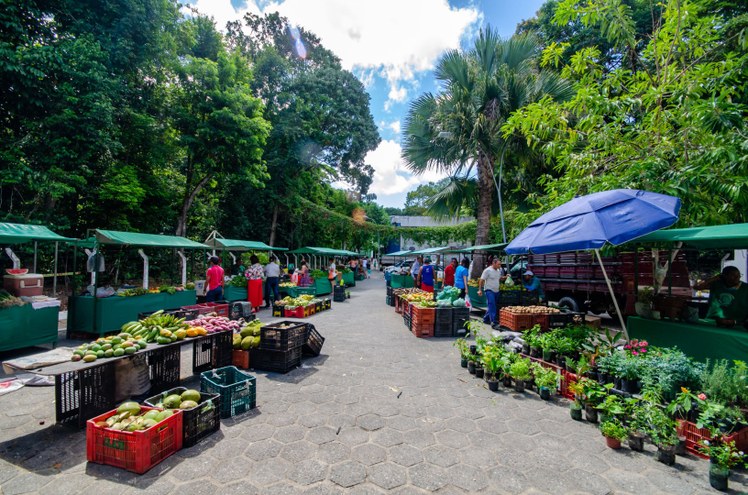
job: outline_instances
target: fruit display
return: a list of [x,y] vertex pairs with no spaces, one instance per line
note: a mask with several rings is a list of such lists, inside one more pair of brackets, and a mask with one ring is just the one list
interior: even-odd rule
[[195,331],[199,335],[203,335],[227,330],[238,331],[241,329],[243,323],[243,319],[235,320],[231,320],[226,317],[207,314],[208,315],[202,315],[195,319],[188,322],[187,336],[198,336],[196,335],[192,335]]
[[503,292],[514,292],[521,291],[519,292],[526,291],[526,290],[524,286],[520,284],[510,285],[504,284],[500,284],[500,291]]
[[118,357],[126,355],[131,355],[147,347],[147,342],[141,338],[139,339],[128,333],[123,332],[115,336],[102,337],[88,344],[84,344],[75,349],[71,358],[74,362],[81,361],[90,363],[102,358],[107,358]]
[[97,422],[95,426],[121,431],[129,431],[129,432],[146,430],[156,425],[174,414],[173,408],[161,410],[155,409],[148,409],[144,411],[142,407],[136,402],[128,401],[121,404],[117,409],[116,413],[108,418],[104,421]]
[[295,283],[291,282],[283,282],[279,284],[280,289],[281,288],[292,288],[297,286]]
[[[159,402],[153,405],[156,407],[166,409],[175,409],[188,410],[196,407],[200,404],[201,398],[201,392],[193,389],[187,389],[180,394],[174,393],[167,395],[163,394]],[[213,401],[205,401],[205,409],[208,410],[214,407]]]
[[5,290],[0,289],[0,309],[5,308],[16,306],[22,306],[26,303],[23,300],[10,294],[10,293]]
[[122,332],[127,333],[138,339],[142,339],[149,343],[167,344],[178,340],[182,340],[188,336],[197,336],[197,334],[193,335],[188,335],[187,331],[189,326],[183,318],[178,318],[172,314],[166,313],[162,310],[160,310],[139,321],[132,321],[125,324],[121,327]]
[[552,314],[559,314],[562,312],[558,308],[554,308],[545,306],[508,306],[501,309],[504,311],[515,314],[543,315]]
[[320,300],[315,298],[313,295],[306,294],[293,298],[288,296],[276,302],[277,305],[281,305],[288,308],[303,307],[320,302]]
[[247,324],[241,329],[239,333],[234,334],[233,339],[233,349],[240,350],[247,350],[255,348],[259,348],[260,342],[261,328],[264,324],[259,320],[254,320]]

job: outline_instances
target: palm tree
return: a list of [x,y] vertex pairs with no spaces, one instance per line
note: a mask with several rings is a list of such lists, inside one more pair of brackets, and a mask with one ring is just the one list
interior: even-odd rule
[[[547,96],[556,99],[568,98],[572,94],[571,86],[556,74],[537,69],[535,62],[539,47],[534,37],[520,34],[505,41],[489,27],[481,31],[471,51],[464,53],[454,50],[445,53],[438,62],[435,74],[445,89],[437,94],[426,93],[412,103],[406,121],[402,156],[409,168],[417,174],[430,169],[442,170],[454,177],[468,178],[471,174],[477,175],[476,244],[488,244],[493,195],[496,188],[503,227],[503,209],[500,191],[504,162],[525,164],[531,151],[518,140],[503,137],[501,127],[513,111]],[[499,167],[499,181],[495,179],[495,167]],[[468,186],[450,192],[469,191]],[[480,263],[475,263],[474,271],[480,270]]]

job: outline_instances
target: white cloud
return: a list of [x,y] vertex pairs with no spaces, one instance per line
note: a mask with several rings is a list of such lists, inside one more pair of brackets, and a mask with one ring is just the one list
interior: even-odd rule
[[370,164],[375,170],[370,192],[379,195],[390,195],[404,192],[413,189],[422,183],[441,180],[446,174],[434,171],[428,171],[423,174],[415,176],[408,170],[401,156],[401,146],[394,140],[383,140],[377,148],[366,155],[365,163]]
[[255,0],[249,0],[243,9],[235,10],[229,0],[197,0],[194,5],[201,12],[214,17],[220,29],[224,29],[226,21],[240,19],[246,12],[263,13],[279,12],[293,23],[312,32],[320,38],[323,45],[340,57],[344,68],[354,71],[366,83],[371,84],[371,74],[365,71],[376,71],[388,81],[391,101],[403,101],[408,92],[401,83],[414,80],[416,73],[432,69],[437,58],[446,50],[460,47],[460,37],[473,31],[481,19],[481,13],[474,7],[452,8],[446,0],[290,0],[269,3],[260,9]]
[[401,122],[398,120],[390,123],[388,126],[392,131],[398,134],[400,133],[401,126]]

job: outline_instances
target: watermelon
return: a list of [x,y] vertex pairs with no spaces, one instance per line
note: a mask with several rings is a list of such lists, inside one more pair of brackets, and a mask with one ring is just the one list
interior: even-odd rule
[[6,269],[6,273],[10,275],[24,275],[28,273],[28,269],[24,268],[21,268],[17,269]]

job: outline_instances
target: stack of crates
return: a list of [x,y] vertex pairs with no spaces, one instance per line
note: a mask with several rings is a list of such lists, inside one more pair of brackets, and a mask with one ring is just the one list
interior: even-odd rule
[[234,365],[221,368],[201,373],[201,392],[208,394],[218,394],[220,398],[219,414],[221,418],[227,418],[244,413],[256,407],[256,377],[239,370]]
[[259,349],[252,349],[250,353],[250,362],[255,369],[285,373],[300,365],[303,345],[307,342],[307,324],[293,321],[283,321],[261,327],[260,345]]
[[454,309],[451,307],[436,307],[436,315],[434,327],[434,337],[451,337],[454,335],[453,330],[453,324],[452,324]]
[[457,337],[459,331],[464,329],[465,323],[469,320],[470,314],[470,310],[466,306],[461,308],[453,308],[452,319],[452,335]]

